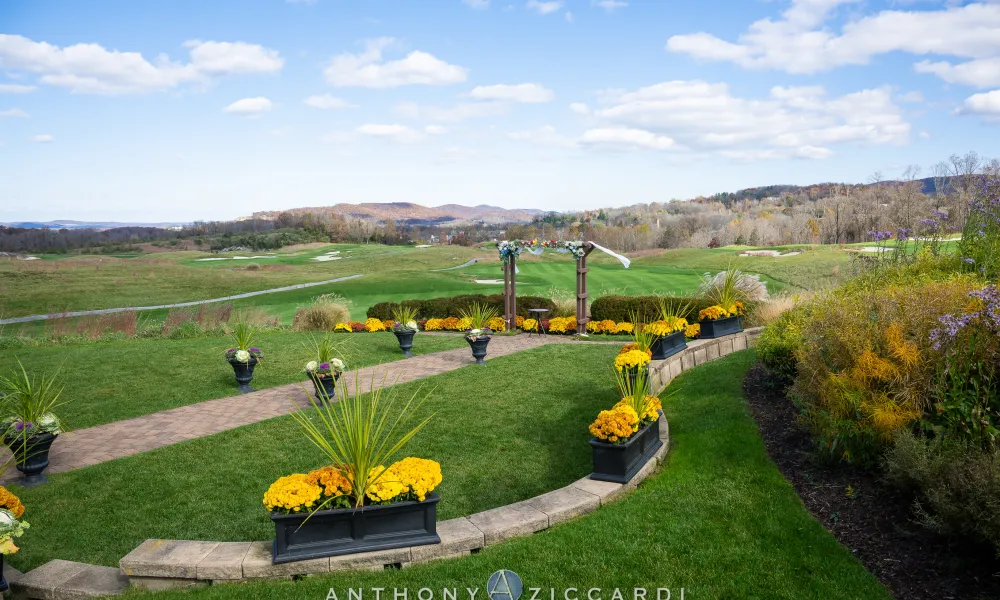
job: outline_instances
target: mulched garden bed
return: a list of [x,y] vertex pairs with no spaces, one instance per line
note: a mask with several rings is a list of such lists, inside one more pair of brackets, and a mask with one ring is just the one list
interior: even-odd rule
[[1000,598],[1000,563],[995,558],[992,548],[974,545],[936,535],[914,522],[911,500],[884,483],[874,474],[843,464],[827,464],[817,459],[813,453],[815,447],[809,434],[797,426],[796,419],[799,411],[769,379],[765,368],[760,363],[750,370],[744,382],[744,389],[769,454],[785,477],[794,487],[809,512],[846,547],[900,600],[949,599],[971,600]]

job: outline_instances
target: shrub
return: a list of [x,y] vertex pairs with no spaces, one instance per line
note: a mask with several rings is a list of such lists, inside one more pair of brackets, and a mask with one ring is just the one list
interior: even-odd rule
[[801,330],[801,350],[797,354],[797,376],[792,392],[803,408],[803,416],[824,452],[836,458],[867,465],[873,464],[891,441],[894,433],[920,419],[929,406],[935,366],[942,354],[933,347],[929,333],[939,325],[938,316],[956,311],[967,304],[967,295],[974,283],[966,277],[953,277],[944,281],[895,281],[874,288],[862,277],[816,298],[809,304]]
[[[383,302],[373,305],[367,312],[368,318],[375,318],[385,321],[393,318],[394,314],[401,306],[416,309],[418,319],[441,319],[460,314],[471,309],[473,305],[478,304],[495,308],[501,314],[503,310],[503,295],[498,293],[493,295],[466,295],[418,300],[406,300],[401,303],[391,302]],[[528,309],[537,308],[543,308],[549,310],[551,315],[557,308],[551,299],[533,296],[517,296],[517,312],[520,317],[528,317]]]
[[300,331],[332,331],[338,323],[350,322],[350,313],[348,307],[325,296],[319,296],[310,305],[297,310],[293,319],[293,329]]
[[964,536],[980,542],[988,542],[1000,556],[1000,451],[995,447],[984,450],[976,444],[951,438],[941,437],[928,439],[904,432],[896,437],[895,444],[887,453],[884,462],[888,481],[915,495],[914,510],[920,522],[939,533]]
[[968,269],[978,273],[991,280],[996,280],[1000,273],[1000,170],[994,165],[979,177],[973,198],[969,201],[969,212],[959,246],[962,257]]
[[797,355],[801,352],[803,343],[802,332],[802,326],[805,319],[805,310],[786,312],[762,331],[756,342],[756,348],[757,356],[768,369],[781,387],[788,387],[793,383],[798,372],[797,365]]

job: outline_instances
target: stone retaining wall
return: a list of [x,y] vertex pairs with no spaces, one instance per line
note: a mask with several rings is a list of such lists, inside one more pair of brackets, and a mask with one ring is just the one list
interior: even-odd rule
[[754,345],[763,327],[747,329],[740,333],[715,339],[695,340],[688,343],[686,349],[672,356],[665,360],[653,361],[649,364],[650,387],[654,394],[659,394],[675,378],[683,372],[700,365],[725,356],[734,352],[744,350]]

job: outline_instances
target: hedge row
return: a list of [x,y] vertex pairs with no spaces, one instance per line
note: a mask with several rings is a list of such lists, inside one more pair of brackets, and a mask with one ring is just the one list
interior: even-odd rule
[[[420,300],[404,300],[401,305],[417,309],[417,319],[444,318],[452,316],[460,316],[462,312],[476,303],[494,306],[502,315],[503,309],[503,294],[486,295],[478,294]],[[528,309],[537,308],[549,310],[550,317],[555,309],[555,305],[550,298],[530,296],[517,296],[517,314],[523,317],[528,317]],[[394,311],[399,308],[401,303],[391,302],[381,302],[370,307],[367,312],[367,317],[385,320],[392,319]]]
[[[609,320],[617,322],[633,322],[633,316],[638,315],[638,322],[650,322],[659,319],[659,303],[662,297],[658,296],[638,296],[634,297],[611,295],[598,298],[590,304],[590,317],[592,321],[598,321]],[[693,297],[689,298],[675,298],[674,302],[691,303],[691,312],[685,317],[692,322],[697,322],[699,311],[707,307],[712,303],[705,298]]]

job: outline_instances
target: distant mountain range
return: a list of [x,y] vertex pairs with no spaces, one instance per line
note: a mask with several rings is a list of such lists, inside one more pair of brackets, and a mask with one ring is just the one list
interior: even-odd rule
[[96,222],[69,220],[60,220],[58,221],[36,222],[31,221],[21,222],[0,223],[5,226],[27,229],[108,229],[127,227],[152,227],[163,228],[178,227],[190,224],[185,222],[153,223],[118,222],[108,221]]
[[506,209],[494,206],[480,205],[471,207],[453,204],[431,207],[405,202],[386,203],[339,204],[325,207],[310,207],[290,209],[282,211],[271,211],[255,212],[250,218],[274,220],[283,212],[298,215],[309,213],[317,215],[338,215],[348,218],[355,218],[380,222],[390,219],[398,224],[422,226],[455,226],[474,223],[497,224],[530,222],[537,216],[550,212],[537,209]]

